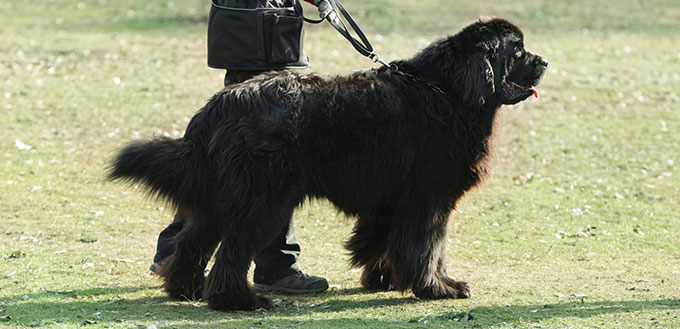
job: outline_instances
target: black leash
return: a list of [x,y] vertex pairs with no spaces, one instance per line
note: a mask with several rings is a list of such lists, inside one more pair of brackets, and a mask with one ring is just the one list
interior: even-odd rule
[[395,73],[400,75],[412,81],[425,86],[438,93],[448,98],[448,95],[439,87],[431,83],[427,82],[412,75],[402,70],[399,70],[397,66],[394,64],[390,64],[390,68],[393,68],[393,73]]
[[[392,66],[381,59],[375,52],[371,44],[361,29],[341,3],[336,0],[315,0],[317,6],[319,11],[320,20],[312,20],[305,17],[305,21],[316,24],[326,20],[342,35],[346,38],[359,53],[367,57],[373,61],[396,70],[396,66]],[[338,13],[338,12],[346,19],[352,29],[361,40],[355,39],[351,34],[347,26]]]
[[[375,53],[371,44],[363,32],[358,25],[340,2],[336,0],[314,0],[319,10],[319,15],[321,19],[317,20],[309,19],[303,16],[304,20],[310,23],[317,24],[326,20],[342,35],[346,38],[359,53],[367,57],[373,61],[382,64],[394,73],[398,74],[412,81],[425,86],[438,93],[448,98],[447,94],[440,88],[432,83],[426,82],[404,71],[399,69],[397,65],[393,63],[390,64],[384,61]],[[353,30],[361,40],[361,42],[352,36],[345,23],[337,13],[339,11],[350,25]]]

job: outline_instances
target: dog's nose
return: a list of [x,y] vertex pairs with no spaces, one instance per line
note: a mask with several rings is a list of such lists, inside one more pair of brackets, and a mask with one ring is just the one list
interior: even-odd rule
[[538,61],[538,65],[546,67],[548,66],[548,60],[544,58],[540,57],[539,57]]

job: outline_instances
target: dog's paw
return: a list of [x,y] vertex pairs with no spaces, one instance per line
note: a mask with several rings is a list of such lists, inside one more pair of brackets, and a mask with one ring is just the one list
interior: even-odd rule
[[364,269],[360,282],[363,287],[368,290],[381,291],[386,291],[395,290],[391,283],[391,272],[388,270],[370,270]]
[[176,300],[181,300],[198,301],[202,296],[203,291],[202,287],[203,283],[201,280],[193,280],[179,281],[173,282],[167,279],[163,286],[164,289],[169,296],[170,297]]
[[361,277],[360,282],[363,287],[368,290],[381,290],[382,284],[382,276],[380,272],[376,270],[372,270],[364,269]]
[[258,307],[255,308],[257,309],[270,309],[274,307],[274,303],[268,298],[261,295],[256,295],[256,297],[258,301]]
[[413,292],[416,297],[426,299],[443,299],[447,298],[456,299],[463,299],[471,297],[470,290],[467,283],[460,281],[456,281],[450,278],[446,277],[434,285],[430,285],[423,287],[413,287]]
[[169,297],[173,299],[183,301],[183,300],[194,301],[198,301],[202,296],[202,291],[200,288],[196,290],[192,291],[187,289],[179,288],[165,287],[165,290]]
[[447,286],[452,290],[455,291],[456,296],[451,298],[465,299],[470,297],[471,295],[470,289],[467,283],[462,281],[456,281],[450,278],[447,277],[443,280]]

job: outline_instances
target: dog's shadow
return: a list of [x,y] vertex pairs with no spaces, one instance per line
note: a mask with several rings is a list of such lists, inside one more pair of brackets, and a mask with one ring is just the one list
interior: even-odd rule
[[296,308],[299,312],[306,313],[339,312],[355,309],[387,307],[392,306],[414,304],[422,301],[408,293],[404,294],[394,293],[382,294],[378,291],[362,289],[363,288],[346,288],[344,289],[332,289],[326,292],[316,294],[300,295],[264,294],[268,297],[274,300],[279,307],[273,310],[280,309],[284,311],[290,308]]
[[680,309],[680,300],[673,299],[616,301],[595,301],[591,302],[573,301],[554,304],[480,306],[465,310],[457,309],[439,314],[430,314],[413,318],[390,321],[366,317],[365,311],[385,308],[385,312],[399,312],[394,309],[404,308],[420,303],[432,303],[405,295],[390,293],[377,293],[358,288],[336,289],[317,294],[292,296],[268,293],[264,294],[278,303],[278,307],[268,311],[260,310],[245,312],[221,312],[210,310],[204,302],[176,302],[165,296],[159,295],[157,286],[142,287],[126,287],[97,288],[69,291],[42,291],[30,294],[3,297],[2,311],[3,321],[17,326],[44,327],[58,325],[70,327],[96,323],[103,326],[120,327],[134,327],[151,323],[167,327],[181,327],[188,326],[192,328],[280,326],[293,326],[301,321],[313,327],[331,327],[352,321],[370,321],[371,327],[417,324],[426,320],[431,323],[444,322],[448,323],[464,321],[469,324],[485,326],[497,323],[515,324],[535,322],[553,318],[568,317],[588,318],[602,315],[651,310],[674,312]]
[[273,299],[278,306],[271,310],[258,310],[246,312],[222,312],[210,310],[205,302],[178,302],[158,293],[160,287],[154,285],[137,287],[115,287],[57,291],[43,290],[38,292],[4,297],[0,306],[2,313],[2,322],[9,322],[19,326],[44,327],[59,324],[66,324],[75,326],[85,324],[128,324],[135,326],[146,323],[163,323],[170,325],[179,321],[185,323],[190,320],[192,327],[215,327],[215,322],[226,321],[233,322],[235,316],[244,321],[263,321],[272,317],[285,318],[293,313],[297,315],[330,312],[340,312],[352,309],[387,307],[396,305],[416,303],[420,300],[410,297],[396,298],[389,296],[368,299],[354,300],[342,297],[373,294],[374,292],[358,288],[342,289],[333,289],[327,292],[304,295],[285,295],[265,292],[266,297]]

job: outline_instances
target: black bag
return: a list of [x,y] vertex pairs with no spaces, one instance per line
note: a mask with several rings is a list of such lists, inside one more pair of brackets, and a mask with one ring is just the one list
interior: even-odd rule
[[305,68],[309,66],[308,59],[304,52],[303,45],[304,32],[303,25],[302,7],[298,0],[212,0],[208,26],[208,66],[214,68],[244,70],[262,70],[292,68]]

